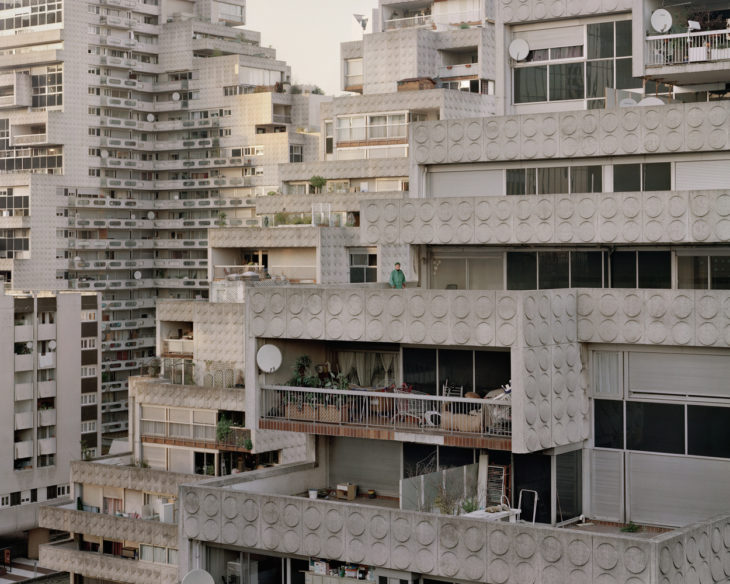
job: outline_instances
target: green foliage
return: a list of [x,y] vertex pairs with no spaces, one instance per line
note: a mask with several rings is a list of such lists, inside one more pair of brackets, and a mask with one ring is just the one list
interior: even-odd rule
[[297,95],[302,93],[302,90],[300,86],[298,85],[292,85],[290,89],[290,93],[294,95]]
[[216,428],[216,436],[217,442],[225,442],[231,432],[232,422],[228,417],[222,416],[218,422]]
[[463,513],[470,513],[478,510],[478,503],[475,497],[468,497],[462,501],[461,506]]
[[253,441],[252,443],[251,439],[246,439],[243,446],[246,450],[252,450],[253,448]]
[[308,180],[313,189],[317,192],[321,192],[321,189],[326,185],[326,179],[323,177],[318,175],[314,175]]
[[641,526],[640,526],[636,524],[631,521],[628,525],[625,526],[620,529],[621,532],[633,533],[637,532],[641,530]]
[[324,95],[324,91],[320,88],[321,87],[315,86],[311,93],[315,95]]

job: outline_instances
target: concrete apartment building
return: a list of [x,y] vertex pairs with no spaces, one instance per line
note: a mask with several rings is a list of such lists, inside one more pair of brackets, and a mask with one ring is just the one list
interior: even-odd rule
[[99,294],[94,292],[32,293],[4,291],[0,292],[0,327],[4,332],[0,346],[0,385],[6,398],[2,414],[2,441],[5,446],[0,455],[3,471],[0,475],[0,523],[3,533],[18,533],[30,530],[32,545],[42,534],[36,531],[38,506],[45,501],[68,499],[70,492],[68,472],[72,461],[94,449],[100,443],[101,421],[99,303]]
[[[169,472],[222,475],[178,487],[177,578],[194,569],[206,569],[216,582],[265,581],[290,584],[349,584],[350,580],[421,582],[725,582],[730,576],[727,377],[728,373],[728,174],[727,27],[709,31],[710,23],[730,17],[720,3],[694,2],[671,14],[674,29],[653,21],[658,2],[500,2],[482,25],[494,37],[494,93],[490,113],[409,120],[407,195],[370,187],[369,179],[402,177],[398,158],[373,161],[370,149],[404,147],[365,139],[335,141],[337,99],[322,110],[332,118],[332,153],[324,130],[319,163],[298,175],[296,166],[280,167],[284,195],[256,202],[257,226],[217,229],[208,240],[213,279],[209,302],[169,300],[158,313],[158,350],[171,383],[145,378],[133,382],[133,448]],[[76,582],[108,577],[120,582],[156,560],[122,560],[113,543],[84,548],[91,527],[78,527],[69,543],[41,547],[42,564],[75,571]],[[374,17],[385,35],[432,36],[436,11],[457,7],[449,2],[382,2]],[[303,214],[316,203],[324,227],[271,224],[282,210],[268,200],[285,202],[287,212]],[[277,452],[259,467],[238,473],[238,433],[243,439],[243,456]],[[326,179],[323,196],[296,200],[315,169]],[[408,280],[406,290],[390,290],[386,284],[393,261],[401,261]],[[280,352],[281,364],[263,371],[258,352]],[[265,269],[273,277],[260,283],[237,279],[235,275]],[[77,493],[104,483],[102,473],[79,481]],[[705,11],[700,31],[687,33],[684,22]],[[222,413],[230,417],[227,445],[217,434]],[[451,88],[413,90],[414,100],[430,92],[450,97]],[[368,62],[363,63],[363,96],[338,100],[367,100]],[[639,534],[620,532],[619,525],[641,524]],[[426,82],[409,72],[406,84]],[[353,114],[386,111],[365,106]]]
[[0,273],[18,289],[75,289],[101,292],[102,361],[103,419],[101,448],[105,453],[112,439],[127,434],[127,379],[155,356],[155,299],[204,297],[208,291],[207,229],[242,224],[251,216],[249,197],[279,190],[278,163],[316,159],[318,118],[311,113],[323,96],[288,93],[289,66],[275,58],[275,50],[260,46],[260,34],[237,27],[245,23],[245,2],[137,0],[79,3],[52,1],[5,2],[0,8],[0,127],[3,131]]

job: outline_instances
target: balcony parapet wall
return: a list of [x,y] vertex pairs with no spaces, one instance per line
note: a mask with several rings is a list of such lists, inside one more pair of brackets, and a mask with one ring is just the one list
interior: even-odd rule
[[543,21],[565,18],[572,18],[582,16],[594,16],[598,14],[613,13],[623,11],[632,11],[633,0],[593,0],[586,2],[582,2],[575,0],[554,0],[547,2],[540,0],[528,0],[524,2],[518,2],[514,0],[502,0],[499,10],[503,22],[515,24],[524,22]]
[[137,561],[106,555],[96,552],[86,552],[73,549],[70,544],[62,545],[45,544],[40,546],[40,564],[44,567],[58,571],[80,574],[84,577],[116,582],[128,582],[136,584],[176,584],[179,580],[176,566]]
[[245,391],[240,388],[214,388],[191,385],[182,385],[167,383],[162,383],[156,378],[143,378],[137,377],[130,380],[129,395],[135,397],[138,403],[150,405],[161,405],[173,407],[196,408],[214,410],[228,410],[245,411]]
[[184,537],[211,543],[305,557],[312,556],[403,571],[410,571],[433,577],[490,583],[567,581],[586,582],[603,581],[653,583],[677,575],[681,581],[687,581],[691,570],[722,569],[724,557],[730,552],[730,542],[721,535],[730,529],[730,516],[721,517],[686,530],[652,538],[594,533],[572,529],[489,522],[461,517],[395,510],[334,501],[316,501],[298,497],[269,495],[228,489],[187,486],[182,488],[183,512],[182,532]]
[[147,492],[163,495],[177,495],[179,484],[200,481],[204,476],[171,472],[162,472],[153,469],[80,461],[72,461],[71,466],[71,482],[107,486]]
[[720,190],[701,191],[660,191],[654,192],[436,198],[420,199],[367,200],[362,202],[360,235],[362,244],[503,245],[582,244],[696,244],[725,243],[730,240],[730,191]]
[[44,506],[39,509],[39,526],[50,529],[109,538],[117,540],[125,540],[159,546],[177,548],[177,525],[158,521],[120,517],[114,515],[99,513],[94,513],[55,506]]
[[[521,115],[415,123],[412,127],[411,150],[414,162],[421,165],[545,159],[567,159],[581,157],[617,156],[722,151],[728,148],[728,122],[730,106],[726,101],[641,107]],[[591,6],[593,2],[585,2],[581,6]]]

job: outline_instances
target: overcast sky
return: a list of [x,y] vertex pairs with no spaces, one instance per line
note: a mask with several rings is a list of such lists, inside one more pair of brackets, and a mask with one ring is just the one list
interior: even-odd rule
[[341,42],[362,39],[362,30],[353,18],[353,14],[362,14],[371,20],[371,12],[377,5],[377,0],[247,0],[246,28],[260,32],[262,46],[271,46],[276,49],[278,58],[287,62],[291,66],[293,83],[314,84],[320,86],[328,95],[341,93],[339,85],[339,46]]

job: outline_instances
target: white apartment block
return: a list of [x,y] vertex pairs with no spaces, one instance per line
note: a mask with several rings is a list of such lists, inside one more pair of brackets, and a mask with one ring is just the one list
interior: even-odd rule
[[100,442],[101,401],[100,374],[99,294],[94,292],[30,293],[3,291],[0,295],[0,327],[4,332],[0,346],[0,385],[7,399],[1,415],[2,439],[4,447],[0,456],[3,471],[0,475],[0,523],[4,534],[31,531],[32,536],[36,535],[38,504],[59,498],[68,498],[70,461],[94,454]]
[[195,298],[207,295],[207,230],[244,223],[251,215],[249,197],[279,190],[278,163],[317,159],[319,119],[314,113],[324,96],[293,94],[289,91],[289,66],[275,58],[275,50],[260,46],[260,34],[239,27],[245,23],[245,2],[240,0],[77,2],[50,1],[6,2],[0,8],[0,132],[4,141],[2,161],[0,272],[19,289],[76,289],[102,292],[102,389],[118,407],[104,411],[102,448],[106,451],[112,438],[127,434],[126,380],[155,356],[154,314],[156,298]]
[[[366,62],[343,69],[343,82],[363,96],[338,98],[324,107],[320,162],[279,168],[284,194],[256,204],[251,226],[220,229],[210,235],[211,303],[171,300],[157,326],[170,384],[143,378],[133,383],[139,404],[135,452],[148,448],[158,469],[224,475],[179,487],[178,579],[194,569],[206,570],[214,581],[308,584],[479,582],[485,584],[552,582],[725,582],[730,578],[729,415],[730,323],[730,218],[727,75],[728,8],[720,3],[692,1],[673,8],[651,2],[503,0],[475,16],[457,17],[475,6],[449,1],[380,3],[373,36],[343,48],[344,57],[357,59],[378,36],[385,47],[411,34],[408,51],[383,50],[382,60],[409,59],[425,45],[418,67],[388,79]],[[404,93],[439,104],[459,88],[438,88],[437,68],[469,63],[435,60],[441,40],[475,33],[491,35],[492,55],[478,52],[477,96],[464,84],[463,98],[482,111],[412,117]],[[238,473],[221,453],[216,414],[233,407],[244,414],[226,426],[230,432],[247,432],[251,454],[279,451],[275,466]],[[70,566],[70,556],[84,564],[75,581],[99,577],[100,568],[120,559],[84,551],[77,536],[69,543],[41,548],[41,561],[52,567]],[[393,262],[400,261],[408,279],[404,291],[386,286]],[[377,179],[407,180],[407,188],[376,189]],[[406,148],[402,151],[378,159],[375,148]],[[401,98],[397,109],[373,104]],[[211,462],[193,452],[208,445]],[[282,359],[259,360],[261,349]],[[398,131],[409,123],[407,145]],[[203,343],[219,343],[213,354]]]

